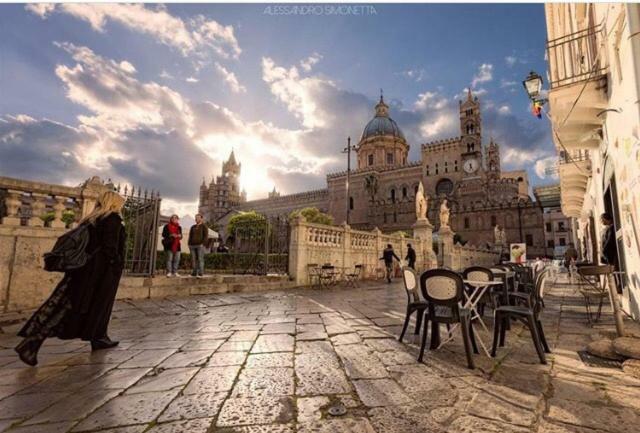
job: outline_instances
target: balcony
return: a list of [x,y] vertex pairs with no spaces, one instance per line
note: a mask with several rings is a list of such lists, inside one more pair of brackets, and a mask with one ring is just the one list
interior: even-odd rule
[[598,116],[607,106],[607,75],[608,67],[604,50],[602,46],[604,34],[602,26],[591,26],[582,30],[547,42],[547,53],[549,64],[549,73],[550,89],[549,93],[550,113],[555,130],[554,139],[558,148],[577,149],[596,149],[600,144],[602,121]]

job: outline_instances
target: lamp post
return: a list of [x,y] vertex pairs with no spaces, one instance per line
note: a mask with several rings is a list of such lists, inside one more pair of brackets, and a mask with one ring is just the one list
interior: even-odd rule
[[351,206],[350,193],[350,173],[351,151],[353,148],[351,145],[351,140],[349,136],[347,139],[347,147],[341,152],[347,154],[347,164],[346,187],[346,223],[350,225],[350,210]]
[[541,98],[540,94],[542,90],[543,80],[541,76],[532,70],[523,82],[523,85],[529,97],[532,101],[541,103],[543,104],[547,102],[547,98]]

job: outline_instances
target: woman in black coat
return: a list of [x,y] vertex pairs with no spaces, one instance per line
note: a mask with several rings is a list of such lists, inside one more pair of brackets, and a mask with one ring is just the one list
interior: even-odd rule
[[37,353],[44,340],[49,337],[57,337],[63,339],[79,338],[91,342],[92,351],[114,347],[119,343],[108,338],[107,329],[124,265],[125,231],[120,213],[124,203],[124,198],[114,192],[105,192],[99,199],[95,210],[80,223],[88,225],[90,236],[87,252],[91,256],[86,265],[81,268],[66,272],[63,278],[48,299],[32,316],[17,335],[25,338],[15,349],[22,361],[32,366],[37,364]]

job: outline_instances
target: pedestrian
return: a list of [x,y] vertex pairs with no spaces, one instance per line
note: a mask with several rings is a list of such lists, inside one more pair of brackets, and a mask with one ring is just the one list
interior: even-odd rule
[[618,262],[616,240],[613,223],[613,219],[610,214],[604,212],[601,216],[601,222],[604,226],[604,230],[602,235],[601,250],[601,261],[605,264],[613,265],[617,269]]
[[411,243],[407,243],[407,255],[405,259],[408,263],[408,267],[409,267],[415,270],[416,254],[416,253]]
[[162,233],[164,252],[165,250],[167,258],[166,265],[167,277],[179,277],[178,269],[180,260],[181,249],[182,229],[179,223],[179,216],[174,214],[170,218],[169,223],[164,226]]
[[190,252],[192,260],[192,271],[191,276],[201,278],[204,274],[204,261],[205,245],[208,239],[208,229],[204,222],[202,214],[196,214],[195,219],[196,224],[195,224],[190,228],[188,242]]
[[[77,234],[81,230],[86,230],[87,247],[78,250],[83,260],[76,259],[74,270],[68,262],[63,266],[52,270],[65,271],[64,275],[51,295],[31,317],[17,334],[25,339],[14,348],[22,361],[31,366],[37,365],[37,354],[45,338],[56,337],[63,339],[79,339],[90,342],[93,351],[115,347],[120,342],[109,339],[107,330],[118,286],[124,266],[125,242],[125,233],[121,211],[125,201],[119,194],[110,191],[104,193],[99,197],[95,209],[81,220],[79,228],[75,229]],[[63,248],[71,248],[63,244]],[[63,262],[71,259],[63,258]]]
[[394,257],[397,261],[400,261],[399,257],[395,253],[391,244],[388,244],[384,250],[383,255],[379,260],[384,260],[386,271],[386,278],[388,283],[391,283],[391,279],[393,268],[393,261]]
[[564,264],[568,270],[570,266],[572,261],[577,261],[578,257],[578,252],[573,243],[569,243],[569,244],[564,254],[565,263]]

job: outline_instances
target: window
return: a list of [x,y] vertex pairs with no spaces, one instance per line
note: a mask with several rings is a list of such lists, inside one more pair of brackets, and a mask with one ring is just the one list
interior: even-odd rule
[[387,153],[387,164],[393,164],[394,162],[394,157],[393,153]]
[[445,173],[448,173],[448,162],[445,162]]
[[408,188],[404,187],[402,189],[402,194],[403,198],[406,198],[407,196],[407,189]]
[[436,163],[435,166],[435,174],[437,175],[439,171],[438,163]]
[[470,227],[470,222],[468,217],[465,217],[464,220],[464,228],[467,229]]
[[383,218],[384,223],[387,223],[387,215],[388,214],[384,213]]
[[467,117],[468,116],[472,116],[473,112],[473,109],[467,109],[465,113]]
[[472,124],[469,124],[468,126],[467,124],[466,131],[468,135],[470,134],[473,134],[474,132],[474,126]]
[[457,172],[458,170],[458,162],[456,159],[454,162],[454,171]]
[[547,223],[545,224],[546,232],[551,232],[552,230],[552,225],[551,223]]
[[563,231],[565,230],[565,226],[563,221],[559,221],[561,222],[558,222],[558,231]]
[[349,209],[352,210],[354,209],[354,201],[353,197],[349,197]]
[[444,178],[446,179],[441,179],[436,185],[436,194],[438,195],[445,194],[443,195],[448,195],[452,193],[454,188],[453,182],[451,180]]
[[390,198],[393,203],[395,203],[396,196],[396,192],[395,189],[391,189],[390,192]]
[[368,156],[368,165],[371,166],[374,164],[374,156],[375,155],[371,154],[369,155]]
[[565,246],[566,244],[566,239],[564,237],[560,237],[562,238],[559,238],[559,245],[561,246]]
[[414,187],[414,195],[418,195],[417,194],[419,187],[420,186],[416,185]]
[[426,168],[426,176],[429,176],[430,174],[429,165],[427,165]]
[[550,248],[554,248],[555,246],[554,240],[548,240],[547,243],[547,247]]
[[396,223],[397,221],[397,214],[398,213],[394,212],[393,217],[393,222]]
[[533,246],[533,236],[530,234],[526,234],[525,237],[525,241],[527,246]]
[[492,215],[491,218],[491,226],[493,227],[497,225],[497,217],[494,215]]

